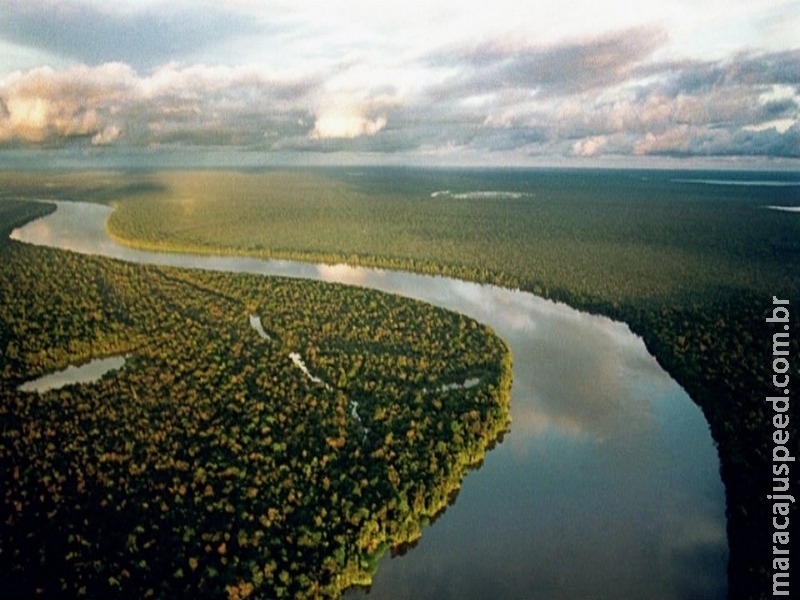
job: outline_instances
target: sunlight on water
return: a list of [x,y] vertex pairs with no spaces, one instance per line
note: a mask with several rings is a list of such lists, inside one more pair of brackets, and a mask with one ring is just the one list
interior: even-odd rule
[[229,257],[204,257],[140,252],[116,246],[105,237],[103,225],[110,208],[61,202],[56,213],[14,232],[14,239],[143,262],[344,282],[409,296],[463,313],[493,327],[512,349],[514,363],[510,434],[487,455],[483,467],[467,476],[455,504],[425,532],[418,546],[399,559],[383,558],[370,593],[373,598],[481,599],[485,598],[572,597],[720,598],[725,597],[727,556],[724,492],[715,448],[700,410],[647,352],[641,339],[633,335],[626,325],[545,300],[528,293],[450,279],[379,270]]

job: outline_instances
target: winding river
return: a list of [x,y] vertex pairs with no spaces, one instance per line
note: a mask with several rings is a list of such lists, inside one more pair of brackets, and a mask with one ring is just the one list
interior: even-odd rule
[[[98,205],[58,201],[58,211],[12,232],[12,239],[137,262],[307,278],[366,286],[427,301],[468,315],[492,326],[510,345],[514,358],[511,432],[486,457],[483,467],[468,474],[456,502],[424,534],[418,545],[402,557],[382,559],[368,598],[460,599],[599,598],[723,598],[726,594],[727,541],[725,535],[724,496],[716,450],[700,410],[647,352],[642,341],[623,324],[580,312],[523,292],[443,278],[338,265],[333,266],[233,257],[195,256],[141,252],[119,246],[106,237],[103,224],[112,209]],[[347,596],[364,596],[364,590],[351,590]]]

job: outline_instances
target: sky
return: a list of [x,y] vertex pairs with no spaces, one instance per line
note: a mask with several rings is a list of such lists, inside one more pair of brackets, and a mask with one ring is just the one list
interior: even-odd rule
[[57,165],[163,165],[384,164],[498,166],[652,166],[798,169],[800,161],[800,0],[486,0],[323,1],[293,0],[0,0],[0,169],[31,163]]

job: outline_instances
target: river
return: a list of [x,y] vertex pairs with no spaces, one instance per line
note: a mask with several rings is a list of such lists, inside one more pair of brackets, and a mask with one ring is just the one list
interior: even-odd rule
[[[627,326],[522,292],[446,278],[370,269],[232,257],[197,256],[143,252],[121,247],[108,239],[103,226],[111,208],[95,204],[58,202],[58,211],[12,232],[12,239],[137,262],[297,277],[366,286],[419,299],[460,312],[492,326],[510,345],[514,359],[510,433],[486,457],[483,467],[467,475],[456,502],[424,534],[418,545],[400,558],[383,557],[367,599],[413,599],[646,598],[650,599],[725,598],[727,589],[727,549],[724,494],[717,453],[701,411],[646,351],[644,344]],[[367,592],[353,589],[347,596],[362,596]]]

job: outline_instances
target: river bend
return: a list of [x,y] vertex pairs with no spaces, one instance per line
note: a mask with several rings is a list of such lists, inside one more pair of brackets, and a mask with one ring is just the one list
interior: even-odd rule
[[[12,232],[14,240],[138,262],[217,270],[297,277],[365,286],[418,299],[466,314],[489,325],[508,342],[514,357],[511,433],[487,455],[483,467],[467,475],[455,505],[423,533],[420,543],[403,557],[382,559],[370,593],[370,598],[495,599],[592,597],[669,599],[726,597],[727,544],[725,534],[724,493],[716,450],[701,411],[663,370],[627,326],[522,292],[445,278],[338,265],[333,266],[239,257],[196,256],[135,251],[115,244],[105,234],[104,224],[112,208],[87,203],[57,202],[58,211]],[[365,594],[354,589],[347,596]]]

